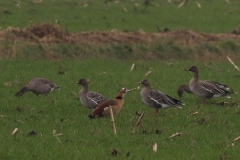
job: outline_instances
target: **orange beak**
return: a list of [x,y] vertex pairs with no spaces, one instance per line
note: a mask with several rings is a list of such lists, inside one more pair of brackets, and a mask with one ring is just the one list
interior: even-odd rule
[[142,84],[140,81],[139,84]]
[[78,84],[78,82],[75,83]]

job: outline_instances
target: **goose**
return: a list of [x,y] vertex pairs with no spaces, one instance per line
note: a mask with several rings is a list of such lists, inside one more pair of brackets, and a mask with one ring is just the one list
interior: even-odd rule
[[155,109],[154,115],[155,117],[158,113],[158,110],[161,108],[167,108],[171,106],[175,106],[179,108],[181,108],[182,105],[186,105],[185,104],[171,97],[160,91],[152,89],[150,83],[148,79],[144,79],[140,82],[139,83],[144,85],[145,87],[141,90],[140,95],[143,102],[149,106]]
[[26,92],[31,91],[37,95],[38,96],[40,94],[44,94],[47,99],[47,97],[48,93],[56,89],[60,89],[59,90],[61,89],[55,84],[51,81],[45,78],[35,78],[33,79],[25,86],[20,90],[18,92],[17,91],[15,95],[20,97],[21,96]]
[[112,107],[113,115],[115,115],[119,113],[122,108],[122,107],[124,103],[124,99],[123,99],[125,94],[131,91],[126,88],[122,88],[119,93],[117,97],[116,98],[116,99],[102,101],[92,112],[88,117],[90,117],[90,119],[92,119],[98,116],[108,116],[110,115],[110,111],[109,106],[111,105]]
[[192,92],[189,87],[188,85],[182,85],[178,88],[177,92],[179,96],[179,98],[181,98],[183,94],[184,91],[188,93],[192,93]]
[[228,92],[227,89],[228,89],[227,85],[222,84],[218,82],[214,82],[214,83],[207,80],[204,80],[198,81],[199,70],[198,69],[196,66],[193,66],[189,69],[186,70],[193,72],[194,73],[193,77],[190,81],[189,86],[190,90],[197,96],[204,99],[204,102],[206,102],[206,99],[220,97],[225,97],[230,98],[231,92]]
[[[180,98],[182,97],[184,91],[188,93],[191,93],[192,95],[192,92],[189,87],[188,85],[182,85],[178,88],[177,92]],[[228,90],[229,89],[227,85],[219,83],[220,82],[210,81],[206,81],[214,85],[219,88],[221,88],[225,90]],[[202,82],[200,81],[199,81],[200,83]]]
[[108,100],[100,94],[95,92],[89,91],[88,90],[88,81],[85,79],[83,78],[81,79],[77,82],[76,83],[81,85],[83,86],[82,88],[79,92],[79,97],[82,104],[84,106],[87,108],[92,109],[92,110],[96,108],[99,104],[101,102],[105,100]]

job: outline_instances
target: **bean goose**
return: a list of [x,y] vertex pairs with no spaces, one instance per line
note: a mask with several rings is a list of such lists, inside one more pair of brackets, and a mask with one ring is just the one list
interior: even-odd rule
[[96,117],[97,116],[106,116],[110,115],[110,111],[109,106],[111,105],[112,107],[113,115],[115,115],[119,113],[122,108],[122,107],[124,103],[124,98],[123,100],[124,95],[128,92],[129,92],[131,91],[126,88],[122,88],[119,93],[117,97],[115,98],[117,99],[110,100],[106,100],[101,102],[97,107],[97,108],[92,111],[92,113],[87,117],[91,117],[89,118],[92,119]]
[[199,69],[195,66],[193,66],[189,69],[186,70],[193,72],[194,73],[193,77],[190,82],[189,85],[190,89],[193,93],[199,97],[204,99],[204,102],[206,102],[206,99],[220,97],[225,97],[230,98],[231,93],[225,90],[229,89],[227,87],[227,85],[222,84],[218,82],[210,83],[212,82],[204,80],[198,81]]
[[85,79],[81,79],[76,83],[81,85],[83,86],[81,90],[79,92],[79,97],[82,104],[84,106],[87,108],[91,109],[95,109],[98,105],[101,102],[105,100],[108,100],[100,94],[95,92],[88,92],[88,81]]
[[[189,87],[188,85],[181,85],[178,90],[177,92],[180,98],[182,97],[184,91],[188,93],[191,93],[192,95],[192,92]],[[220,82],[210,81],[206,81],[214,85],[219,88],[221,88],[225,90],[228,90],[229,89],[227,85],[219,83]],[[200,83],[202,82],[200,81],[199,81]]]
[[175,106],[181,108],[182,104],[183,105],[185,104],[169,96],[164,93],[157,90],[152,89],[150,84],[149,80],[145,79],[140,82],[139,83],[144,85],[145,87],[141,90],[140,95],[142,99],[143,102],[149,106],[155,109],[154,115],[155,117],[158,113],[158,110],[161,108],[166,108],[171,106]]
[[48,93],[55,89],[61,89],[51,81],[45,78],[34,78],[36,79],[32,79],[29,83],[20,90],[17,93],[16,91],[16,96],[22,96],[25,92],[30,91],[31,91],[37,95],[38,96],[40,94],[44,94],[47,99],[47,97]]
[[189,87],[188,85],[181,85],[177,91],[178,94],[181,99],[182,96],[184,91],[188,93],[192,93],[192,92]]

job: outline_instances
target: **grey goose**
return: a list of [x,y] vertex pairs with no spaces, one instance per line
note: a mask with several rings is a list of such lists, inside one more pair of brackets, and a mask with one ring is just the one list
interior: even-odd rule
[[200,81],[198,80],[199,72],[198,68],[195,66],[193,66],[189,69],[186,70],[193,72],[194,73],[193,77],[190,81],[189,86],[190,90],[197,96],[204,99],[204,102],[206,102],[206,99],[220,97],[225,97],[230,98],[231,92],[229,92],[227,91],[228,87],[227,85],[222,84],[218,82],[213,82],[206,80],[202,80]]
[[46,98],[48,94],[48,93],[54,90],[55,89],[61,89],[58,86],[51,81],[45,78],[35,78],[33,79],[25,86],[20,90],[17,93],[16,91],[16,96],[21,96],[26,92],[31,91],[37,95],[38,96],[40,94],[44,94]]
[[[178,88],[177,92],[180,98],[182,97],[184,91],[188,93],[191,93],[192,95],[192,91],[191,91],[189,86],[187,85],[182,85]],[[208,82],[216,86],[216,87],[221,88],[227,90],[229,89],[227,85],[219,83],[220,82],[210,81],[206,81]],[[201,83],[202,83],[202,81],[198,81]]]
[[158,110],[161,108],[166,108],[171,106],[175,106],[181,108],[182,105],[186,105],[184,103],[180,102],[180,101],[173,98],[160,91],[152,89],[150,83],[148,79],[145,79],[140,82],[139,83],[144,85],[145,87],[141,90],[140,95],[143,102],[149,106],[155,109],[154,115],[155,117],[158,113]]
[[177,92],[179,96],[179,98],[181,98],[183,94],[184,91],[188,93],[192,93],[192,92],[189,87],[188,85],[182,85],[178,88]]
[[99,94],[95,92],[88,91],[88,82],[87,80],[82,78],[83,79],[81,79],[76,83],[81,85],[83,86],[81,90],[79,92],[79,97],[82,104],[84,106],[88,108],[93,110],[94,109],[98,106],[100,102],[107,100],[107,99],[100,94]]

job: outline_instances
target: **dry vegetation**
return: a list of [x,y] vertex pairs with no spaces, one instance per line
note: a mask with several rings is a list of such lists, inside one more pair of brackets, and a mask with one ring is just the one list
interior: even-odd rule
[[[4,42],[9,42],[14,44],[19,43],[25,43],[33,45],[40,44],[46,46],[50,46],[58,44],[76,45],[82,47],[86,46],[95,47],[100,47],[108,45],[122,44],[131,45],[138,45],[153,46],[158,44],[169,45],[173,45],[179,47],[188,47],[192,48],[201,47],[202,44],[212,43],[214,44],[223,41],[231,40],[239,44],[240,42],[240,35],[238,31],[233,31],[232,33],[214,34],[201,33],[195,32],[191,30],[179,30],[169,31],[169,30],[157,33],[147,33],[143,31],[133,32],[121,32],[117,30],[107,31],[96,31],[84,32],[75,34],[71,34],[65,31],[58,26],[53,24],[43,23],[44,24],[34,25],[29,27],[25,29],[21,29],[9,27],[8,29],[0,31],[0,41],[2,45],[1,47],[2,53],[5,53],[4,48]],[[1,58],[8,56],[1,54]],[[17,56],[18,52],[13,55]],[[208,57],[203,58],[208,60]],[[206,55],[210,56],[209,53]]]

